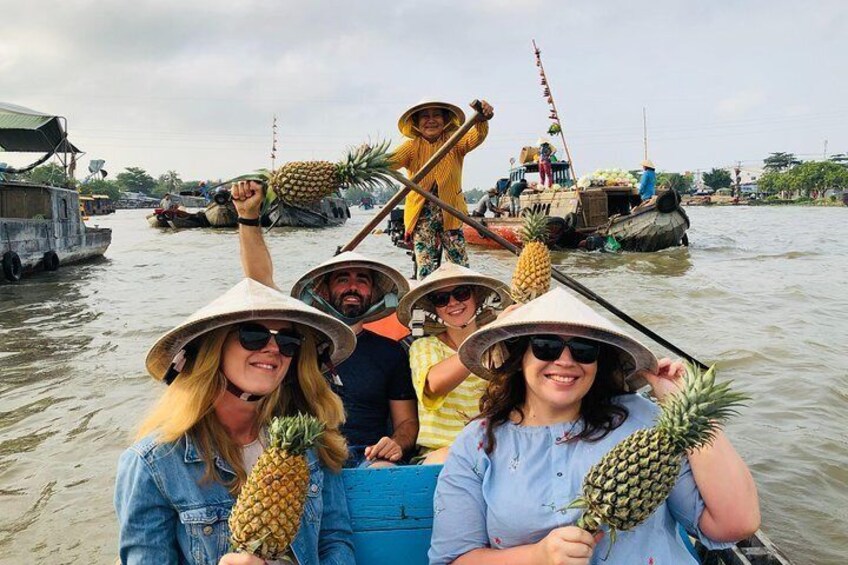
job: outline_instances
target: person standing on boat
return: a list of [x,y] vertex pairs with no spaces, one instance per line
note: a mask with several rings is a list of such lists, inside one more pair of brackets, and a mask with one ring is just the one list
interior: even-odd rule
[[320,371],[321,358],[338,364],[354,351],[356,337],[344,323],[256,281],[247,278],[158,339],[147,355],[146,368],[153,378],[168,385],[156,406],[147,415],[139,429],[137,441],[121,455],[118,465],[114,502],[118,517],[120,560],[123,565],[166,564],[262,565],[267,562],[252,555],[228,553],[230,532],[227,520],[239,491],[267,443],[266,427],[273,417],[307,413],[320,419],[326,427],[320,443],[306,453],[309,466],[309,492],[298,532],[283,563],[306,565],[355,563],[350,519],[340,472],[348,453],[339,427],[344,420],[343,406]]
[[431,565],[465,562],[473,563],[676,564],[697,563],[678,534],[678,524],[710,549],[723,549],[755,533],[761,523],[756,486],[747,467],[722,431],[718,431],[711,443],[687,455],[668,499],[637,527],[619,534],[614,544],[605,534],[600,540],[574,525],[582,510],[568,507],[582,492],[581,486],[589,468],[630,434],[654,425],[660,406],[633,392],[649,382],[660,404],[682,386],[683,363],[659,360],[643,345],[565,290],[557,288],[519,307],[468,337],[459,349],[459,362],[489,383],[481,401],[481,416],[460,432],[440,473],[434,499],[434,523],[429,557]]
[[540,185],[548,188],[552,186],[553,180],[551,159],[556,150],[546,138],[539,138],[538,142],[539,148],[539,163],[538,161],[540,180]]
[[[348,418],[341,429],[349,445],[348,467],[392,465],[400,461],[414,449],[419,427],[415,392],[411,380],[408,356],[405,349],[396,340],[376,334],[363,326],[367,323],[381,321],[394,314],[398,301],[410,288],[403,274],[388,265],[352,252],[338,255],[305,273],[293,286],[291,296],[316,307],[347,324],[357,336],[356,348],[350,358],[336,368],[338,377],[332,384],[333,389],[341,398]],[[242,264],[245,275],[266,285],[275,287],[272,261],[259,224],[260,211],[264,198],[261,184],[242,180],[231,187],[232,197],[239,215],[239,236]]]
[[527,180],[524,178],[521,179],[511,184],[508,190],[508,192],[510,199],[510,216],[514,217],[518,217],[521,211],[520,202],[520,197],[523,192],[528,186]]
[[168,211],[172,209],[177,207],[175,203],[172,200],[170,193],[166,193],[160,202],[160,208],[165,211]]
[[[442,210],[413,191],[406,196],[404,211],[405,238],[412,241],[417,269],[417,279],[422,280],[440,265],[443,253],[448,261],[468,267],[467,251],[461,220],[451,215],[443,215]],[[399,119],[398,126],[401,133],[407,138],[395,151],[392,158],[395,168],[405,168],[411,179],[449,138],[450,134],[464,123],[465,115],[459,107],[444,102],[426,101],[409,108]],[[461,188],[463,160],[466,154],[482,144],[488,133],[488,120],[492,118],[494,113],[492,106],[482,100],[482,114],[485,120],[475,124],[467,133],[419,184],[461,212],[468,213],[468,208]]]
[[641,162],[641,165],[643,169],[638,189],[638,194],[639,198],[637,204],[649,201],[655,194],[656,180],[655,166],[652,161],[646,159]]
[[450,263],[444,263],[418,286],[403,297],[398,306],[398,317],[402,324],[412,325],[414,336],[419,330],[427,336],[414,340],[409,351],[413,382],[418,396],[418,412],[421,425],[417,443],[419,447],[418,455],[426,465],[443,463],[454,440],[466,424],[479,413],[479,401],[485,387],[485,381],[473,374],[460,362],[457,351],[466,337],[495,318],[499,311],[512,303],[508,286],[495,278],[479,274],[467,268]]

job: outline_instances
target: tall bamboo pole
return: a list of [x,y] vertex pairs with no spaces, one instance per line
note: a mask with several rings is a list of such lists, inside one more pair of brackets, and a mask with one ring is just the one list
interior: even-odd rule
[[564,135],[564,130],[556,106],[544,68],[541,58],[541,51],[537,46],[534,39],[532,42],[536,59],[536,63],[540,70],[540,74],[542,78],[543,94],[546,98],[551,109],[550,119],[554,120],[559,128],[559,134],[562,140],[563,146],[566,154],[573,179],[576,185],[577,176],[572,157]]

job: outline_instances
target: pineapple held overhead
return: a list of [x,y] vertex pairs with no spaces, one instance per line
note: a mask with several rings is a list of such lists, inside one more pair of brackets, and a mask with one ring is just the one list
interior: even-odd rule
[[689,451],[702,447],[711,441],[723,423],[747,397],[743,394],[731,390],[729,381],[718,385],[715,381],[715,366],[704,372],[688,364],[683,389],[664,401],[661,413],[654,427],[637,431],[619,443],[590,469],[584,480],[582,495],[568,507],[586,509],[576,525],[591,532],[597,532],[603,524],[609,525],[613,542],[616,530],[630,530],[649,517],[668,497],[678,478],[682,457]]
[[548,219],[546,215],[541,213],[533,214],[524,215],[524,223],[521,234],[524,245],[519,257],[512,279],[511,294],[514,301],[518,303],[525,303],[538,297],[550,290],[551,282],[551,261],[550,252],[546,244],[548,236]]
[[364,144],[351,150],[343,160],[335,163],[327,161],[296,161],[285,164],[273,171],[263,170],[251,175],[246,175],[233,180],[259,180],[266,183],[269,189],[269,198],[272,194],[286,203],[294,205],[309,205],[337,192],[338,190],[352,186],[371,188],[381,184],[387,185],[391,184],[390,155],[387,141],[374,146]]
[[229,520],[232,544],[237,550],[251,553],[265,559],[276,559],[283,555],[298,532],[309,484],[309,471],[305,453],[319,442],[325,425],[312,416],[300,414],[295,416],[274,419],[268,428],[269,443],[252,470],[241,490]]

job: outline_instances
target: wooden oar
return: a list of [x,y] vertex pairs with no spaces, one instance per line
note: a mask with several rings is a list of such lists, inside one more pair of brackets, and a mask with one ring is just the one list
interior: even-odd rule
[[[474,109],[474,113],[437,151],[412,178],[411,183],[419,183],[432,169],[476,123],[483,120],[482,106],[479,100],[474,100],[469,105]],[[408,186],[397,192],[347,244],[338,248],[336,254],[354,250],[405,197],[412,189]],[[399,175],[392,175],[399,179]],[[404,180],[409,180],[403,177]]]
[[[629,325],[668,349],[706,370],[708,366],[631,317],[587,287],[555,268],[552,268],[552,278],[586,298],[597,303]],[[454,216],[511,252],[516,255],[520,254],[521,249],[471,217],[455,208],[400,174],[393,171],[392,176],[401,183],[409,190],[417,193],[446,212]]]

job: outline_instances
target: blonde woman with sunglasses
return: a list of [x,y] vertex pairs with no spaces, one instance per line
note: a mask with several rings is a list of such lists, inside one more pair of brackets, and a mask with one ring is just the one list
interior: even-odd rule
[[287,556],[280,562],[306,565],[354,563],[351,526],[339,472],[347,456],[346,444],[338,429],[344,418],[343,407],[321,372],[321,363],[331,366],[345,359],[355,347],[355,336],[344,323],[258,282],[246,279],[157,340],[147,356],[146,367],[153,378],[168,385],[156,406],[147,414],[139,428],[137,440],[119,459],[115,497],[120,533],[120,557],[123,564],[170,563],[237,565],[261,565],[266,562],[251,555],[229,553],[228,517],[242,484],[264,448],[266,424],[274,417],[308,412],[327,426],[321,444],[307,453],[310,486],[300,527]]

